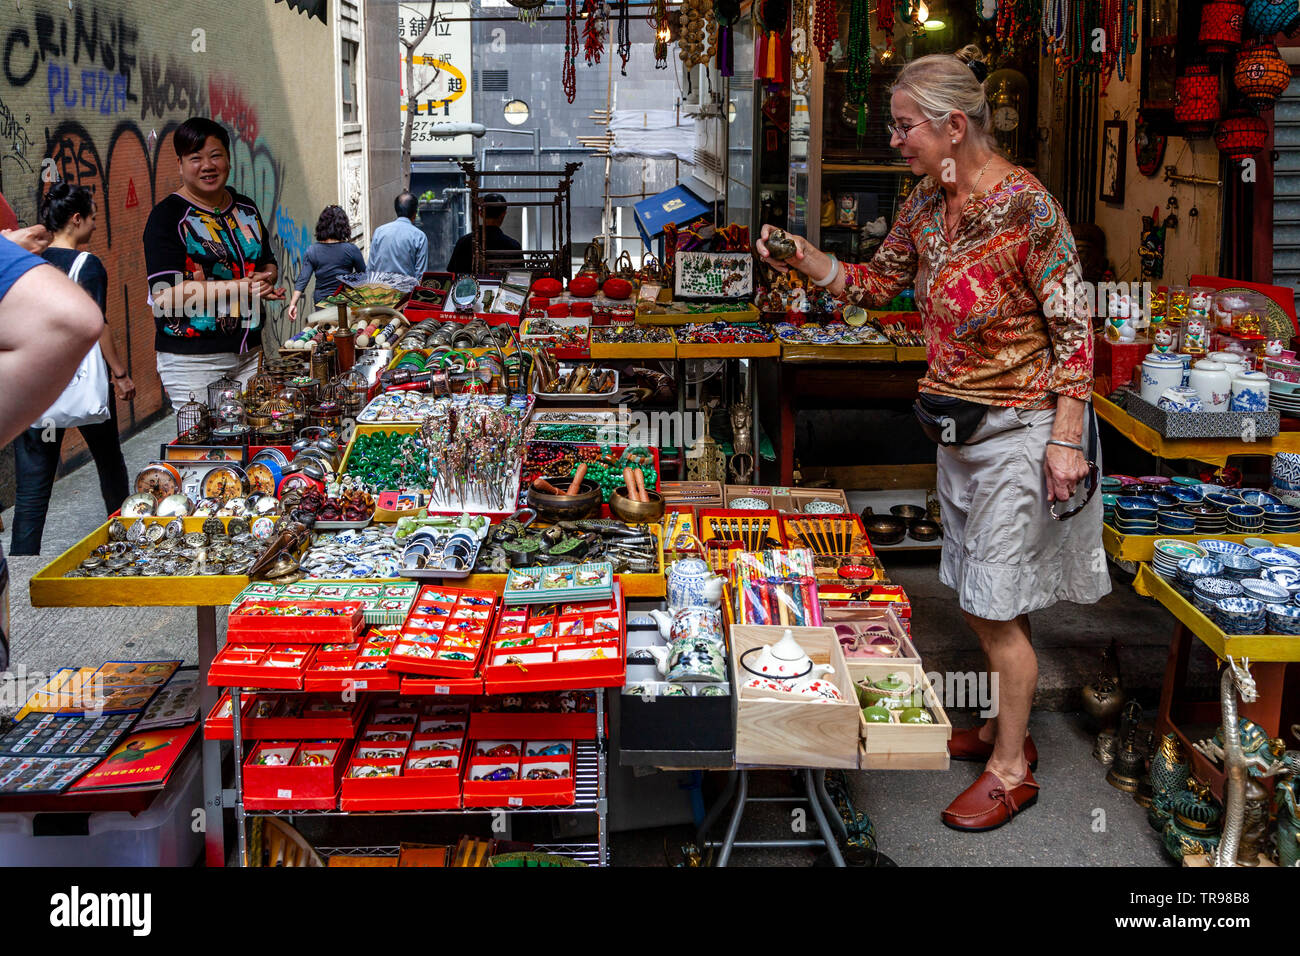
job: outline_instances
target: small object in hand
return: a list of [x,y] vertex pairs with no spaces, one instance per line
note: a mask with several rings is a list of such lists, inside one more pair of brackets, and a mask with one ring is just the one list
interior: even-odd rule
[[771,258],[780,261],[786,260],[794,256],[797,250],[795,242],[782,230],[776,228],[765,241]]

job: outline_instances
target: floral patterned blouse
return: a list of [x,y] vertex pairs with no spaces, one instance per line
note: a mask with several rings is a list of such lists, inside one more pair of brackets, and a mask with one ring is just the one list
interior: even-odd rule
[[987,192],[972,194],[952,242],[944,235],[942,190],[931,176],[916,185],[874,258],[865,265],[844,264],[848,299],[869,306],[886,302],[911,285],[925,326],[929,367],[919,389],[990,405],[1038,408],[1054,406],[1056,394],[1088,400],[1092,391],[1093,341],[1089,314],[1050,316],[1043,310],[1055,284],[1081,275],[1074,241],[1062,209],[1043,185],[1029,172],[1017,166]]

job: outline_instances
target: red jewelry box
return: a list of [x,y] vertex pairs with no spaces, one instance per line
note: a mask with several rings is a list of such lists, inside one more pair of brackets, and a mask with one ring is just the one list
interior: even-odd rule
[[[405,755],[400,759],[358,760],[355,755],[342,779],[339,808],[348,811],[419,809],[454,809],[460,806],[460,782],[461,766],[464,760],[464,737],[457,733],[460,744],[454,753],[446,751],[413,751],[409,739],[400,745]],[[439,759],[453,759],[455,766],[444,768],[408,767],[414,753],[416,762],[435,756]],[[357,772],[365,773],[364,767],[392,773],[384,776],[357,776]]]
[[[334,809],[337,805],[343,770],[351,743],[340,739],[308,742],[280,741],[259,743],[248,755],[243,766],[244,806],[254,810],[319,810]],[[265,754],[282,754],[288,750],[287,764],[264,765],[259,762]],[[303,764],[314,755],[326,756],[330,762],[324,765]]]
[[376,650],[388,650],[396,642],[400,629],[393,627],[373,627],[367,632],[365,641],[354,650],[324,646],[319,649],[315,660],[304,678],[304,689],[318,692],[371,691],[396,691],[400,685],[400,675],[387,669],[389,654],[374,654]]
[[401,696],[415,696],[482,695],[484,691],[484,682],[481,676],[473,676],[466,678],[435,677],[406,674],[401,676],[400,692]]
[[[475,755],[481,744],[488,745],[500,744],[499,740],[471,741],[466,762],[462,787],[462,802],[465,807],[565,806],[574,803],[576,798],[574,754],[574,741],[549,739],[541,741],[517,740],[510,741],[518,750],[518,754],[511,756]],[[503,768],[511,768],[517,776],[507,780],[476,780],[475,775],[488,773]],[[565,746],[568,754],[528,756],[527,751],[557,744]],[[562,775],[546,779],[527,779],[528,772],[539,769],[546,769]]]
[[207,678],[209,686],[231,686],[298,690],[302,689],[304,674],[310,668],[317,647],[309,645],[248,645],[227,643],[212,661]]
[[[427,586],[420,593],[389,659],[389,669],[397,672],[448,678],[475,679],[499,598],[494,592]],[[448,654],[466,655],[466,660],[449,659]]]
[[[241,733],[244,740],[309,740],[350,739],[356,735],[365,706],[364,702],[343,703],[332,697],[305,697],[261,696],[241,695]],[[233,740],[233,719],[229,716],[217,716],[230,708],[230,696],[228,692],[222,695],[204,722],[205,739]],[[270,717],[259,717],[255,715],[264,702],[274,707]],[[316,706],[324,709],[315,712]]]
[[[592,610],[576,615],[530,615],[522,633],[518,629],[520,607],[505,608],[495,629],[482,666],[485,693],[492,694],[583,688],[622,686],[626,672],[626,617],[621,586],[616,581],[613,592],[613,610],[608,601],[591,602]],[[556,632],[561,617],[593,622],[593,633],[561,639]],[[514,641],[533,633],[529,628],[548,621],[553,622],[549,633],[535,638],[533,646],[497,647],[497,641]],[[573,659],[573,650],[602,648],[607,656],[595,659]],[[600,618],[617,620],[617,630],[594,634],[594,621]],[[519,663],[505,663],[504,657],[519,657]]]
[[[249,599],[228,616],[227,639],[247,643],[346,643],[357,639],[364,628],[363,602],[297,601],[267,601]],[[313,617],[293,614],[278,616],[249,613],[255,607],[274,609],[306,610],[325,608],[333,610],[346,609],[350,613],[326,617]]]

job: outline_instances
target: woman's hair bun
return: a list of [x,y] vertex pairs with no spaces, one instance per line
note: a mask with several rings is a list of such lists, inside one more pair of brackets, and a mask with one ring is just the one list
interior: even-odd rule
[[979,83],[983,84],[988,74],[988,66],[984,59],[984,54],[976,44],[968,44],[955,52],[954,56],[969,67]]

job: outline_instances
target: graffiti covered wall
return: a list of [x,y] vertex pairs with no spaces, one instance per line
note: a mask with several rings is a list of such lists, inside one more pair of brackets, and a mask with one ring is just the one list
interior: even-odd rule
[[[99,210],[98,228],[88,248],[104,261],[109,277],[108,318],[138,389],[132,407],[119,406],[124,429],[165,406],[156,372],[141,236],[152,205],[180,185],[171,132],[190,115],[208,115],[225,125],[232,139],[231,187],[255,199],[271,235],[283,285],[295,279],[321,207],[337,201],[334,40],[331,28],[271,0],[163,0],[74,0],[34,0],[8,9],[0,23],[0,189],[23,223],[37,222],[41,193],[55,178],[81,184],[95,191]],[[293,332],[279,305],[269,307],[264,342],[269,350]],[[64,456],[78,453],[79,442],[67,442]]]

